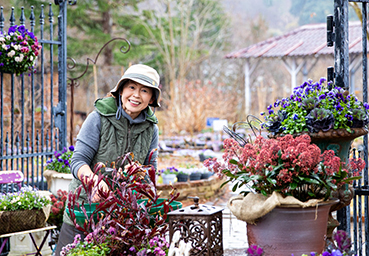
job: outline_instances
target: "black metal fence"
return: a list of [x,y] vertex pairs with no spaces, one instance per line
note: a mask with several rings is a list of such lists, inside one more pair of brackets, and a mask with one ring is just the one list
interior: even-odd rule
[[[368,6],[369,0],[334,0],[334,27],[335,67],[335,85],[349,89],[349,2],[355,2],[361,10],[362,22],[362,74],[363,78],[362,83],[363,102],[368,102],[367,88],[368,84],[367,57],[367,31],[368,27],[367,24]],[[341,225],[338,227],[350,233],[354,243],[353,248],[358,256],[365,255],[369,255],[369,248],[368,244],[369,238],[368,197],[369,193],[368,180],[368,134],[363,137],[363,147],[360,151],[360,157],[364,159],[366,166],[362,174],[363,178],[354,184],[355,194],[351,206],[348,206],[337,213],[337,217]],[[329,27],[329,19],[327,24]]]
[[67,146],[67,106],[66,102],[67,96],[67,71],[66,62],[67,58],[66,43],[66,23],[67,19],[66,12],[68,2],[64,0],[56,0],[54,4],[59,5],[59,14],[55,17],[51,3],[47,6],[42,5],[25,11],[23,7],[19,10],[13,8],[7,11],[1,6],[0,15],[0,32],[7,31],[10,26],[23,25],[30,31],[36,35],[42,47],[38,59],[36,73],[28,74],[24,73],[18,77],[14,74],[0,73],[0,138],[0,170],[21,170],[25,177],[25,183],[45,189],[46,185],[43,177],[44,165],[47,159],[52,156],[54,151]]

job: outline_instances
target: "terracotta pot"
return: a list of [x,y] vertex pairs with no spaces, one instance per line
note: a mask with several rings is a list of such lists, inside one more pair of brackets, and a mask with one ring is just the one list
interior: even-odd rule
[[321,203],[316,207],[309,207],[305,208],[297,207],[277,207],[257,221],[256,225],[247,223],[247,235],[249,245],[257,245],[263,249],[266,256],[291,256],[292,252],[296,256],[304,254],[310,255],[310,252],[317,252],[319,255],[324,250],[325,244],[325,238],[327,230],[327,226],[329,211],[332,205],[336,204],[340,200],[336,199],[329,200],[331,201]]

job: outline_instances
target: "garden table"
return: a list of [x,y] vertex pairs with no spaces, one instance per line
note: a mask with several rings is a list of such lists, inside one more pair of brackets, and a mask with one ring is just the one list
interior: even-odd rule
[[[56,226],[46,226],[46,227],[28,230],[17,232],[0,235],[0,238],[5,238],[2,243],[0,249],[0,255],[7,241],[8,241],[9,237],[17,235],[23,235],[28,234],[30,237],[35,248],[36,248],[36,252],[30,253],[25,254],[27,255],[31,255],[42,256],[41,251],[45,243],[47,238],[52,230],[56,228]],[[38,246],[33,236],[33,233],[37,232],[41,232],[39,231],[46,231],[45,235],[40,245]]]

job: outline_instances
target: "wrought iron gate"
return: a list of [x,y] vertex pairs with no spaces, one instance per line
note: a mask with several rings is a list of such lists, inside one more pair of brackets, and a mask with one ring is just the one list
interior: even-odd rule
[[[368,84],[367,57],[367,24],[368,6],[369,0],[334,0],[334,31],[333,38],[335,42],[335,85],[349,89],[349,2],[356,2],[361,7],[362,25],[362,72],[363,78],[362,82],[363,102],[368,102],[367,88]],[[369,197],[368,174],[368,134],[363,137],[363,148],[359,155],[364,159],[366,166],[362,174],[363,178],[354,184],[355,193],[351,206],[348,206],[337,213],[337,218],[341,224],[339,228],[350,233],[354,244],[353,248],[358,255],[369,255],[369,230],[368,201]],[[330,28],[331,23],[329,19],[327,21],[327,38],[329,42]]]
[[[44,189],[46,185],[43,178],[44,164],[47,158],[51,157],[55,150],[61,151],[67,144],[67,77],[66,73],[67,49],[66,45],[67,39],[66,31],[67,23],[67,6],[75,4],[77,0],[55,0],[54,4],[59,6],[59,13],[55,22],[55,16],[52,10],[53,5],[32,7],[29,11],[22,7],[20,11],[20,16],[16,18],[17,9],[12,8],[9,12],[9,17],[5,17],[5,10],[1,6],[0,17],[0,32],[7,31],[8,27],[15,25],[23,25],[30,31],[36,35],[42,48],[38,57],[37,72],[29,75],[25,74],[18,76],[11,74],[0,73],[0,98],[0,124],[1,128],[0,155],[0,170],[21,170],[25,177],[25,183]],[[9,23],[4,21],[8,19]]]

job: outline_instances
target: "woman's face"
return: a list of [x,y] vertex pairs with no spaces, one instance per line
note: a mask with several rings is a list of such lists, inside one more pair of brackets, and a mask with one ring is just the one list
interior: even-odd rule
[[154,102],[153,93],[153,89],[145,86],[136,82],[130,80],[124,84],[121,97],[123,108],[127,114],[131,116],[132,119],[135,119],[141,112],[143,110],[150,104]]

